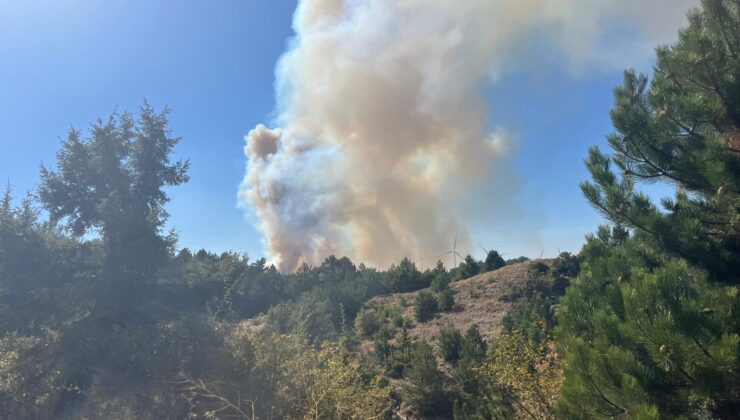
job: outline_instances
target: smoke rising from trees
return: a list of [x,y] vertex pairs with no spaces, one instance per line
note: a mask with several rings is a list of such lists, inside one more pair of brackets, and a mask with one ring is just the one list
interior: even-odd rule
[[[460,0],[302,0],[294,16],[295,36],[276,68],[277,111],[272,130],[260,124],[246,136],[247,171],[239,193],[239,204],[253,216],[265,237],[266,250],[281,271],[292,271],[303,263],[315,264],[332,253],[384,267],[407,256],[417,261],[429,260],[429,255],[447,250],[456,230],[466,240],[464,204],[475,200],[471,191],[492,179],[515,179],[505,162],[510,156],[511,145],[506,136],[490,127],[484,88],[513,67],[537,62],[537,57],[523,57],[519,47],[533,36],[544,37],[569,68],[624,66],[625,56],[634,64],[651,56],[654,44],[669,39],[685,20],[684,12],[695,0],[603,0]],[[634,27],[635,39],[616,39],[606,23]],[[505,203],[517,190],[512,189],[496,194],[495,201]]]

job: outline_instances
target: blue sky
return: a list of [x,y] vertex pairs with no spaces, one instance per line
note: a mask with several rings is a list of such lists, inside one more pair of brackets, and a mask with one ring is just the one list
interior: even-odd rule
[[[143,97],[156,107],[171,106],[171,128],[182,140],[176,155],[191,159],[191,183],[171,191],[171,224],[179,233],[182,246],[220,251],[231,250],[262,256],[261,236],[236,206],[236,191],[245,171],[244,135],[258,123],[269,121],[274,111],[274,67],[292,33],[291,18],[296,2],[280,0],[227,0],[216,2],[178,1],[0,1],[0,177],[11,182],[17,194],[37,187],[39,163],[52,164],[59,140],[71,126],[84,129],[90,121],[116,110],[136,111]],[[559,250],[578,250],[584,234],[593,230],[601,220],[582,197],[577,183],[589,178],[582,162],[588,146],[605,143],[604,138],[610,131],[609,110],[612,104],[611,89],[621,81],[620,68],[573,73],[556,64],[508,73],[489,89],[491,124],[512,134],[518,145],[511,162],[523,189],[516,200],[521,217],[503,226],[484,222],[470,228],[476,241],[510,255],[553,255]]]

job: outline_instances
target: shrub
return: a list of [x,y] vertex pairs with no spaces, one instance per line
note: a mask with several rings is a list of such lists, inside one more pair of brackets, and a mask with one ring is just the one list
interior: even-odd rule
[[441,329],[438,343],[440,352],[444,360],[450,362],[457,362],[460,358],[461,347],[463,338],[460,332],[451,324],[447,324]]
[[487,346],[481,335],[477,324],[473,324],[466,332],[462,340],[460,350],[460,355],[461,363],[477,364],[482,362],[485,358],[487,351]]
[[503,267],[507,264],[506,263],[499,253],[494,250],[490,250],[492,251],[488,251],[484,264],[485,268],[485,271],[493,271]]
[[415,317],[417,321],[422,322],[431,319],[438,310],[438,303],[434,295],[430,291],[422,290],[417,296],[415,302]]
[[393,334],[386,328],[380,328],[375,334],[373,338],[373,348],[377,357],[382,361],[386,361],[391,354],[393,350],[393,348],[389,341],[389,340],[393,338]]
[[451,281],[450,277],[445,273],[441,272],[436,275],[431,282],[431,286],[432,290],[439,292],[447,288]]
[[449,287],[442,290],[437,293],[437,307],[439,311],[448,311],[452,309],[455,303],[453,291]]
[[377,332],[381,325],[381,321],[376,311],[370,308],[363,308],[357,315],[355,322],[355,327],[359,335],[366,337],[371,337]]
[[530,278],[535,278],[545,274],[549,272],[550,269],[545,263],[538,261],[531,263],[528,267],[528,274]]
[[563,277],[573,278],[577,276],[580,270],[580,263],[577,257],[567,252],[562,252],[554,261],[552,267],[552,272],[558,276]]
[[505,261],[506,265],[510,265],[515,264],[526,262],[530,260],[529,258],[524,256],[520,256],[520,257],[509,259]]
[[481,266],[479,262],[474,259],[471,255],[465,257],[464,262],[460,264],[460,272],[462,279],[466,279],[480,274],[481,270]]

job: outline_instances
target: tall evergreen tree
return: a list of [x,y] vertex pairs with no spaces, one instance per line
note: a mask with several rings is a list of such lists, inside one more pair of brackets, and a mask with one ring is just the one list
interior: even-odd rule
[[[689,27],[681,31],[676,45],[658,48],[658,59],[653,80],[628,70],[624,84],[615,90],[616,104],[611,114],[616,131],[608,140],[615,153],[610,157],[593,147],[586,162],[594,182],[581,185],[589,202],[615,224],[633,231],[630,239],[619,229],[602,229],[590,237],[582,252],[584,261],[580,275],[561,302],[559,337],[565,360],[563,395],[559,407],[564,418],[733,418],[740,410],[740,302],[737,286],[740,281],[740,95],[740,2],[729,0],[703,0],[701,9],[689,13]],[[638,182],[666,182],[678,188],[674,199],[663,199],[661,210],[647,195],[635,190]]]
[[105,121],[100,119],[90,128],[90,138],[83,138],[80,131],[71,129],[57,156],[57,171],[42,167],[42,185],[39,192],[40,199],[48,211],[53,223],[60,223],[76,236],[99,234],[105,254],[96,298],[95,317],[111,319],[120,324],[129,314],[140,284],[153,279],[157,269],[161,265],[174,241],[174,237],[163,235],[162,230],[167,218],[164,206],[168,200],[164,187],[180,185],[188,180],[187,171],[189,165],[187,161],[170,162],[170,156],[179,139],[171,137],[168,128],[168,108],[158,114],[146,101],[142,107],[137,121],[128,113],[114,114]]
[[[610,158],[596,148],[591,149],[586,163],[594,182],[581,185],[584,193],[592,205],[612,221],[643,232],[653,245],[706,269],[714,281],[737,283],[740,264],[740,67],[740,19],[737,2],[725,0],[703,0],[702,9],[689,13],[689,27],[679,32],[679,40],[674,46],[657,48],[657,62],[652,83],[647,76],[626,71],[624,84],[615,90],[616,103],[611,115],[616,132],[607,138],[615,154]],[[637,182],[667,182],[679,189],[674,199],[662,199],[663,209],[659,209],[646,194],[634,190]],[[612,162],[622,174],[619,178],[611,169]]]

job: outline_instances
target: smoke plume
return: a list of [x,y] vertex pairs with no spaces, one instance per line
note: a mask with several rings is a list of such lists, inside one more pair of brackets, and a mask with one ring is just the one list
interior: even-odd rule
[[[650,57],[654,44],[672,39],[692,0],[300,0],[294,18],[295,37],[276,68],[276,93],[278,105],[274,129],[259,125],[246,136],[247,171],[239,195],[240,204],[257,218],[258,226],[265,235],[266,250],[282,272],[293,270],[303,263],[316,264],[330,254],[347,255],[356,260],[385,267],[405,256],[417,261],[428,261],[431,254],[448,250],[456,231],[465,239],[463,204],[476,199],[470,193],[487,181],[512,176],[504,164],[511,146],[505,135],[490,129],[484,96],[486,84],[494,83],[501,74],[525,63],[537,63],[537,57],[522,57],[518,47],[537,37],[546,42],[565,65],[577,72],[588,67],[622,67]],[[506,202],[508,191],[495,199]]]

